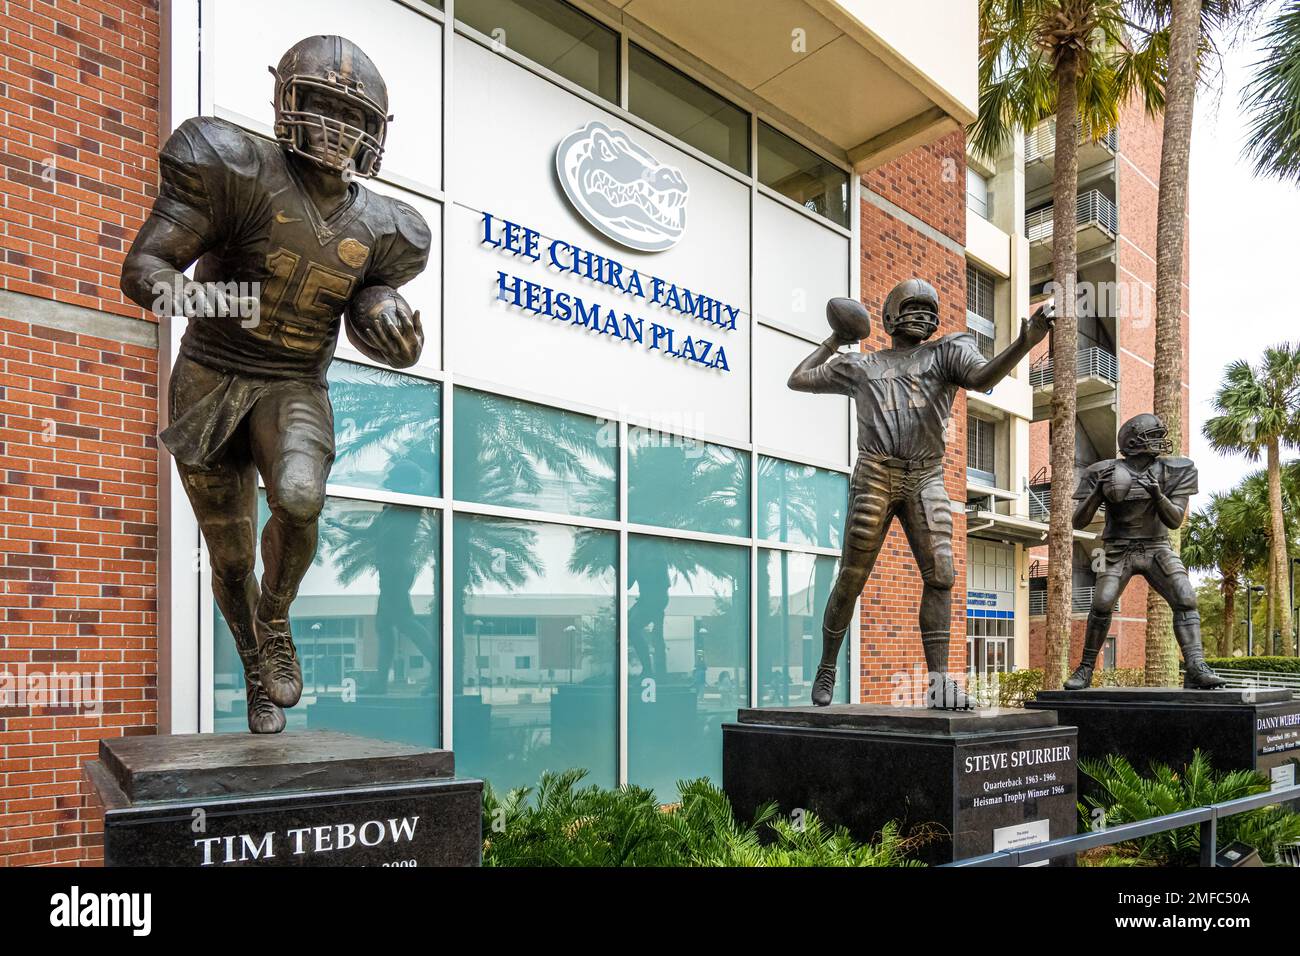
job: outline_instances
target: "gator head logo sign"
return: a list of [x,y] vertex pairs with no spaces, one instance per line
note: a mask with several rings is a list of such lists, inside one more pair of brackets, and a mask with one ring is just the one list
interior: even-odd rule
[[556,153],[556,168],[561,185],[576,210],[603,234],[629,248],[649,252],[666,250],[677,243],[685,230],[688,186],[679,169],[663,165],[621,131],[611,129],[602,122],[593,121],[561,140]]

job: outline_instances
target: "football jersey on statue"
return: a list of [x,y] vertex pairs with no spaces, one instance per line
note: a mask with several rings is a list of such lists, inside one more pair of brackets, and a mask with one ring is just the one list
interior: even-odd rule
[[957,389],[967,387],[972,374],[987,363],[970,333],[956,333],[906,349],[839,353],[808,373],[809,391],[845,394],[854,398],[857,411],[859,453],[863,455],[925,461],[941,459],[945,452],[947,427]]
[[1083,472],[1074,495],[1075,500],[1085,500],[1099,484],[1106,501],[1105,521],[1102,536],[1105,541],[1143,540],[1148,541],[1168,540],[1169,529],[1161,520],[1148,491],[1136,480],[1143,476],[1153,478],[1168,498],[1191,497],[1198,492],[1198,475],[1196,467],[1190,459],[1181,457],[1161,457],[1156,459],[1145,472],[1139,471],[1122,459],[1105,460],[1093,464]]
[[182,341],[181,355],[223,371],[273,378],[323,378],[336,346],[342,312],[354,294],[366,285],[381,284],[397,288],[425,269],[432,234],[423,218],[411,206],[370,191],[353,181],[340,207],[324,219],[299,180],[283,147],[213,117],[187,119],[171,136],[161,152],[162,184],[153,211],[204,239],[206,252],[197,264],[195,278],[203,282],[258,284],[240,295],[256,295],[260,306],[256,321],[234,317],[191,317]]

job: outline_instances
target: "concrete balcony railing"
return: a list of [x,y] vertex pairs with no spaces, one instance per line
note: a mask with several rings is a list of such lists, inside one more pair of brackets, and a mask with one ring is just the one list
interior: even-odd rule
[[[1094,229],[1112,241],[1118,231],[1118,214],[1116,204],[1100,191],[1095,189],[1078,194],[1076,205],[1076,217],[1077,227],[1081,232]],[[1053,205],[1049,204],[1026,213],[1025,234],[1031,243],[1049,243],[1053,233]],[[1098,245],[1091,237],[1080,237],[1080,252]]]
[[[1056,119],[1049,119],[1025,135],[1025,164],[1046,160],[1054,156],[1056,135]],[[1112,129],[1107,135],[1095,141],[1082,132],[1079,139],[1081,153],[1087,151],[1089,156],[1080,155],[1080,168],[1085,169],[1095,164],[1091,153],[1095,150],[1102,150],[1112,157],[1118,150],[1118,139],[1117,130]]]
[[[1076,378],[1081,381],[1086,380],[1098,380],[1108,384],[1112,387],[1118,382],[1118,370],[1117,359],[1115,355],[1099,347],[1089,347],[1078,350],[1076,365]],[[1030,384],[1032,389],[1036,390],[1048,388],[1054,384],[1054,363],[1051,354],[1047,353],[1030,366]]]

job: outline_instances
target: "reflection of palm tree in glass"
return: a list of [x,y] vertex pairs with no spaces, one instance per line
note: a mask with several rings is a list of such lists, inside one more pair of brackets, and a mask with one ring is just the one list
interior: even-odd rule
[[542,408],[525,402],[475,391],[457,390],[456,408],[455,469],[459,497],[506,506],[537,507],[537,498],[545,489],[544,479],[548,474],[584,491],[577,498],[600,498],[607,510],[617,497],[608,463],[612,458],[612,445],[602,440],[603,431],[589,417]]
[[[420,623],[413,606],[411,592],[417,577],[426,567],[433,566],[435,577],[440,546],[440,524],[437,512],[389,503],[377,513],[346,513],[336,516],[327,514],[322,521],[321,544],[335,562],[339,587],[344,589],[364,573],[374,572],[380,585],[376,604],[375,625],[378,642],[378,668],[371,691],[382,692],[387,686],[388,675],[400,637],[406,637],[431,663],[438,660],[434,639],[429,627]],[[419,475],[410,473],[419,466],[407,460],[393,468],[393,480],[419,480]]]
[[[436,387],[421,379],[384,369],[365,369],[363,379],[359,381],[345,377],[353,366],[349,363],[336,363],[331,370],[330,394],[335,420],[341,427],[336,439],[335,469],[354,466],[363,460],[367,452],[378,449],[388,461],[409,461],[421,469],[412,479],[427,481],[436,477],[436,455],[441,442],[441,415],[430,413],[430,402],[436,400]],[[395,488],[404,492],[423,493],[431,486],[404,484]]]
[[[785,542],[806,542],[830,548],[838,543],[837,535],[842,529],[845,511],[845,496],[827,493],[829,477],[815,468],[760,456],[758,485],[764,491],[759,517],[760,536]],[[792,596],[788,553],[779,552],[779,591],[774,592],[768,560],[758,561],[759,613],[766,620],[760,623],[763,632],[780,634],[776,659],[763,661],[760,673],[762,679],[771,681],[770,702],[788,705],[792,702],[790,601]],[[811,605],[814,595],[829,594],[836,566],[829,561],[815,561],[808,599]],[[779,674],[771,674],[778,667]]]
[[[685,529],[710,528],[743,535],[748,521],[748,472],[745,453],[723,446],[709,445],[636,428],[629,430],[629,455],[632,460],[627,481],[630,521]],[[639,594],[628,610],[628,643],[640,664],[642,676],[661,678],[667,673],[664,628],[672,578],[678,574],[691,581],[700,570],[729,578],[725,565],[716,560],[717,551],[686,539],[668,540],[646,535],[630,550],[627,583],[629,590],[635,586]],[[590,573],[600,568],[600,559],[583,546],[592,533],[579,530],[569,570]],[[649,463],[638,467],[637,455],[651,455]]]

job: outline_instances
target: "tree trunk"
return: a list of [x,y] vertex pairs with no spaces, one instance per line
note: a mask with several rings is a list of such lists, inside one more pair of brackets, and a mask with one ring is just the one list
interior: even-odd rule
[[[1156,299],[1153,410],[1167,426],[1176,454],[1184,453],[1182,426],[1184,367],[1182,316],[1190,148],[1197,75],[1197,60],[1200,37],[1201,0],[1172,0],[1168,68],[1159,183],[1156,247]],[[1172,633],[1172,615],[1168,606],[1152,589],[1148,591],[1145,649],[1145,682],[1147,686],[1169,686],[1177,681],[1178,652]],[[1180,528],[1169,534],[1175,552],[1180,550]]]
[[1238,583],[1235,577],[1224,573],[1222,580],[1222,592],[1224,601],[1222,634],[1219,651],[1220,656],[1227,657],[1233,656],[1235,649],[1235,600]]
[[[1274,647],[1274,653],[1291,656],[1291,642],[1288,638],[1291,633],[1291,610],[1287,582],[1288,551],[1281,488],[1279,440],[1275,437],[1269,440],[1267,448],[1267,471],[1269,503],[1271,514],[1271,554],[1270,607],[1276,606],[1276,614],[1270,625],[1277,630],[1270,636],[1270,641],[1281,645]],[[1282,636],[1280,640],[1276,638],[1277,633]]]
[[1076,205],[1079,132],[1076,83],[1077,59],[1068,53],[1057,63],[1055,77],[1058,93],[1055,142],[1053,198],[1053,269],[1057,317],[1053,334],[1052,359],[1054,367],[1050,441],[1052,493],[1049,519],[1046,639],[1044,679],[1045,689],[1060,689],[1071,664],[1070,638],[1073,558],[1072,504],[1075,484],[1077,384],[1077,317],[1076,313],[1077,231]]

